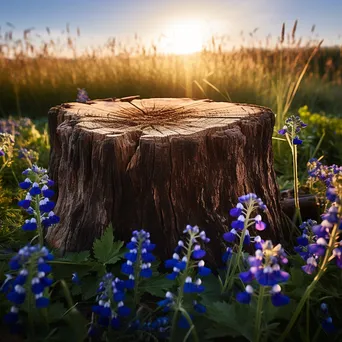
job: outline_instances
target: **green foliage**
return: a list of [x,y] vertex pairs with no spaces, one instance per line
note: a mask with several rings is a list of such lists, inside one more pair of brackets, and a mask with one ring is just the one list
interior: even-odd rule
[[239,305],[229,304],[225,302],[216,302],[208,307],[208,317],[214,324],[208,331],[206,337],[210,340],[215,337],[228,336],[235,337],[240,336],[244,337],[251,342],[253,334],[253,311],[251,311],[249,306],[245,306]]
[[107,264],[114,264],[121,259],[123,253],[120,251],[124,243],[121,241],[116,241],[113,243],[114,238],[112,225],[110,225],[106,230],[100,239],[96,239],[93,246],[94,256],[97,261],[102,263],[106,265]]

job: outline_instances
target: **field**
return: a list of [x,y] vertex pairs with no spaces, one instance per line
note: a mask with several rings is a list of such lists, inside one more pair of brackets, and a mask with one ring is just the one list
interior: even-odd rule
[[[0,32],[0,201],[0,318],[6,322],[0,329],[1,333],[15,332],[19,341],[217,341],[318,341],[328,336],[333,341],[339,341],[342,335],[341,292],[342,246],[340,240],[342,225],[342,154],[342,46],[326,47],[316,38],[314,26],[308,39],[296,37],[296,23],[288,32],[282,27],[279,37],[258,41],[252,33],[240,36],[247,44],[226,51],[228,37],[214,37],[204,51],[188,55],[168,55],[160,53],[156,45],[143,46],[137,36],[132,48],[110,38],[106,45],[83,51],[78,48],[79,29],[74,36],[69,29],[56,40],[51,37],[49,28],[44,37],[34,37],[34,31],[25,30],[20,39],[10,24],[6,32]],[[195,227],[187,227],[184,238],[163,268],[153,255],[154,245],[145,231],[134,232],[132,242],[117,241],[111,225],[90,251],[63,254],[57,250],[44,250],[46,229],[58,229],[59,218],[53,211],[53,183],[47,176],[48,163],[50,149],[46,116],[49,109],[62,103],[76,101],[78,87],[86,89],[91,99],[137,95],[143,97],[187,97],[263,105],[272,109],[276,116],[273,138],[274,160],[280,190],[290,190],[295,202],[293,222],[294,250],[287,250],[262,239],[264,229],[262,197],[242,193],[235,208],[226,208],[233,220],[232,228],[223,235],[222,265],[217,269],[204,266],[206,235]],[[302,221],[299,198],[301,190],[314,196],[320,203],[322,222]],[[251,228],[262,237],[250,236],[247,229]],[[253,253],[244,248],[246,244],[253,245]],[[39,243],[30,249],[24,245]]]

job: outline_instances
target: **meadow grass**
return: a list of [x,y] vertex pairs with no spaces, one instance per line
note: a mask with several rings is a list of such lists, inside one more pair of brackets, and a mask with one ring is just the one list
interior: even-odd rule
[[[284,25],[276,42],[272,42],[268,36],[265,41],[252,40],[248,46],[240,46],[226,52],[224,38],[213,38],[210,45],[198,53],[190,55],[162,55],[154,44],[150,47],[141,45],[137,38],[135,47],[129,48],[110,38],[105,46],[82,52],[76,48],[78,31],[76,37],[72,36],[69,29],[57,40],[50,39],[48,29],[46,38],[40,38],[39,44],[32,38],[33,32],[25,30],[22,39],[14,39],[12,26],[0,36],[0,115],[28,115],[32,117],[40,117],[45,115],[50,107],[61,103],[75,100],[76,88],[86,88],[92,98],[119,97],[138,94],[143,97],[179,97],[210,98],[216,100],[260,104],[271,108],[278,114],[276,128],[282,124],[284,116],[290,110],[296,110],[305,103],[312,110],[337,115],[342,114],[342,98],[338,95],[342,89],[342,47],[328,48],[319,47],[321,43],[313,36],[306,41],[296,38],[296,22],[291,32],[286,33]],[[63,53],[69,53],[69,58],[61,57]]]

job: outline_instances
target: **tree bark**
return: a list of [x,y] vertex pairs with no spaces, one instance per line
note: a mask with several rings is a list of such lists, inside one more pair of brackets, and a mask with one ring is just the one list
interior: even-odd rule
[[260,234],[264,239],[270,238],[277,244],[289,236],[290,222],[281,209],[279,192],[273,167],[272,136],[274,124],[274,115],[270,109],[256,106],[185,98],[181,99],[136,99],[105,101],[96,100],[86,103],[71,103],[50,109],[49,115],[49,129],[51,141],[50,176],[56,181],[57,193],[56,213],[62,218],[60,224],[48,232],[47,238],[52,245],[67,251],[78,251],[91,248],[94,239],[100,236],[111,222],[117,238],[127,241],[134,229],[145,229],[151,233],[151,240],[157,244],[156,254],[163,259],[170,257],[187,224],[196,225],[205,230],[211,241],[208,247],[210,260],[219,260],[222,250],[222,234],[228,230],[232,219],[229,215],[229,210],[236,205],[238,196],[252,192],[260,196],[268,208],[264,216],[269,228]]

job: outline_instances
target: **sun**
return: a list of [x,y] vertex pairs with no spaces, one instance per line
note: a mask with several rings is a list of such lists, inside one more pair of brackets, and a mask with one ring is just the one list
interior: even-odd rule
[[160,42],[160,48],[164,53],[173,54],[189,54],[201,51],[205,42],[204,43],[205,34],[204,25],[199,21],[193,20],[185,21],[180,22],[176,22],[168,26],[163,35],[163,38]]

